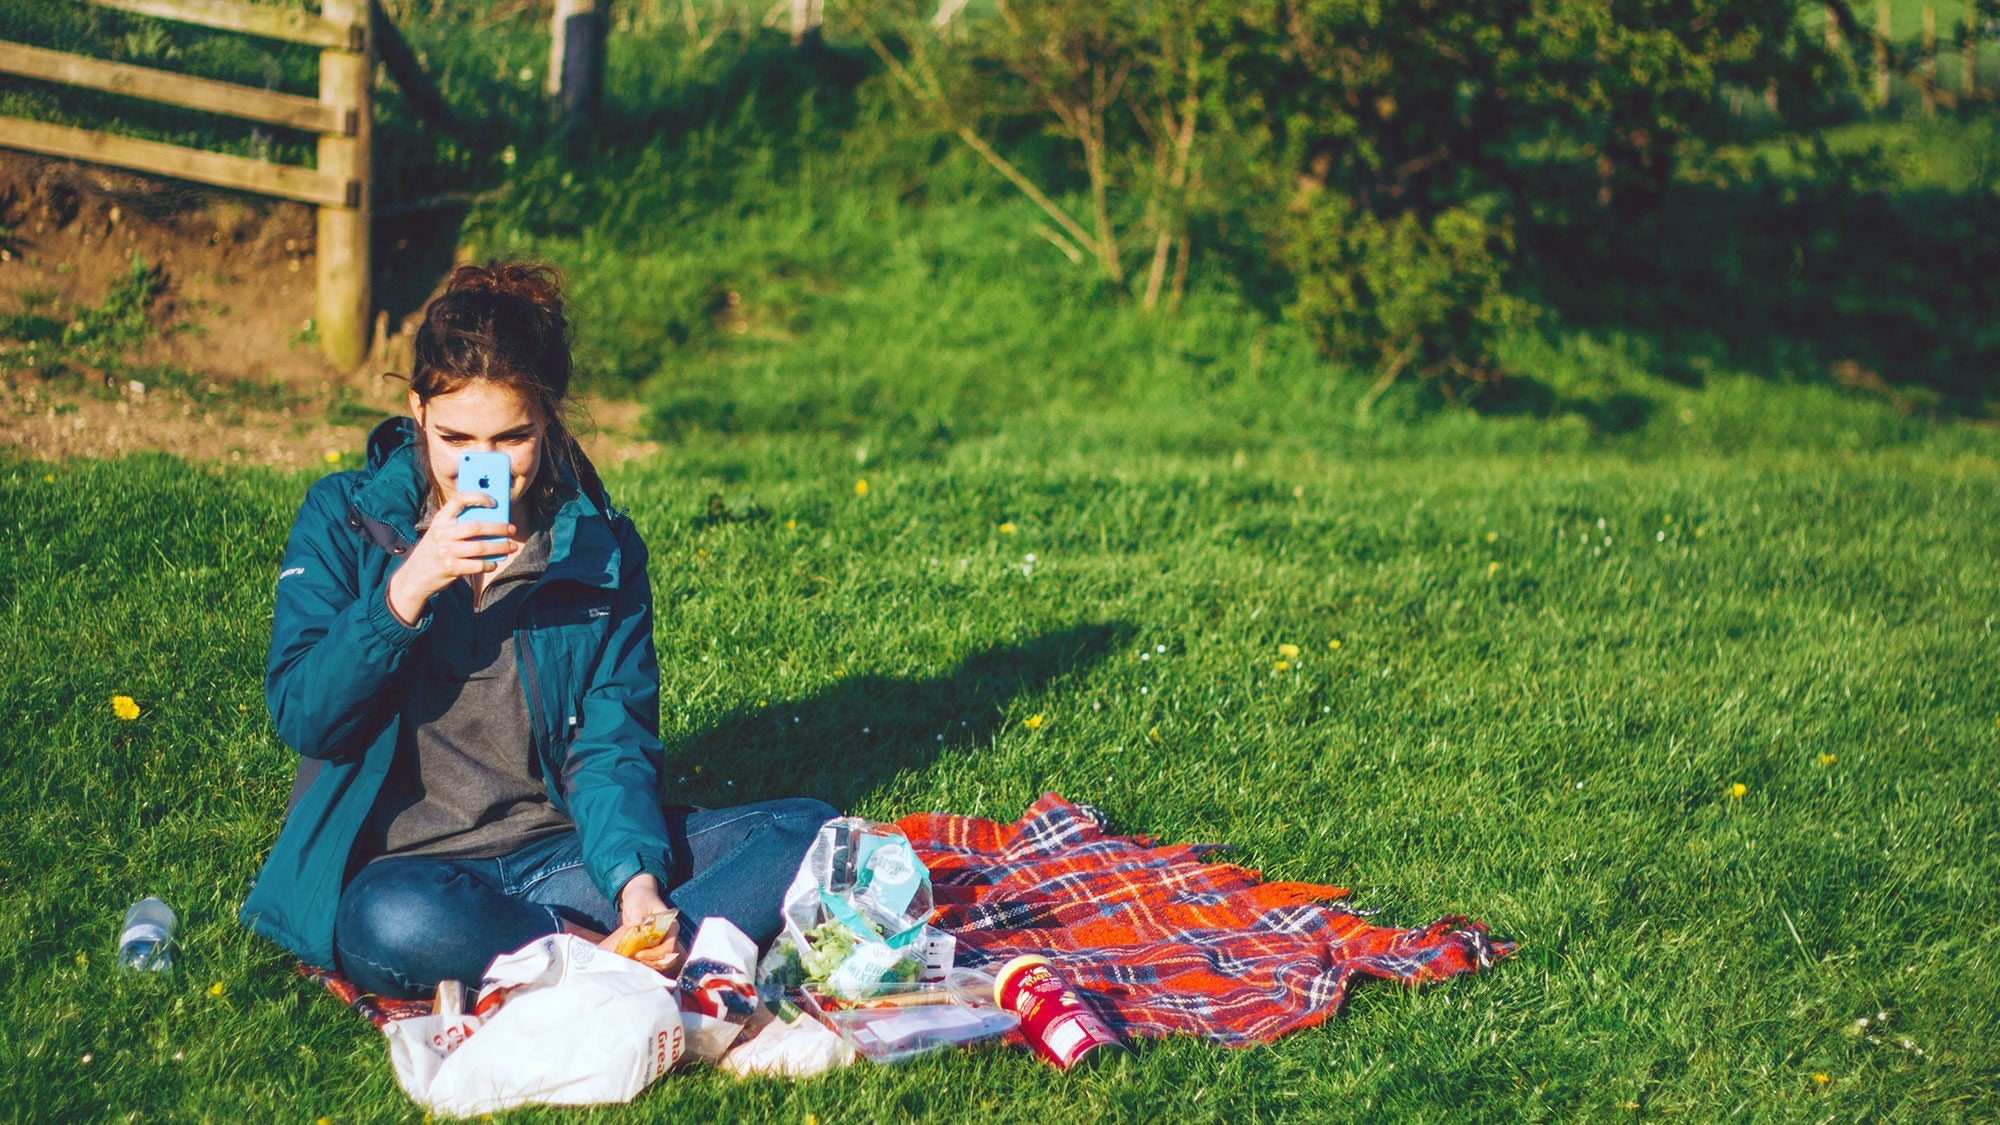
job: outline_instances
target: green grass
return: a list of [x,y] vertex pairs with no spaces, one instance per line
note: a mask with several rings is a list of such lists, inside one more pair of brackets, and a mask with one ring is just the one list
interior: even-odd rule
[[[1522,949],[1489,975],[1412,993],[1372,983],[1328,1026],[1241,1053],[1180,1041],[1145,1044],[1132,1071],[1063,1078],[1022,1053],[972,1053],[788,1084],[679,1072],[606,1120],[1139,1120],[1562,1118],[1982,1120],[1996,1113],[1995,835],[1997,511],[1989,433],[1924,423],[1820,391],[1721,379],[1629,437],[1589,441],[1560,424],[1442,418],[1381,426],[1417,452],[1134,406],[1149,436],[1004,424],[988,435],[857,458],[848,434],[697,434],[609,480],[654,548],[670,798],[712,804],[807,792],[876,818],[935,808],[1009,818],[1047,788],[1104,807],[1120,829],[1232,844],[1271,877],[1341,882],[1391,924],[1471,912]],[[0,469],[0,713],[10,716],[0,989],[0,1116],[24,1120],[414,1120],[372,1031],[232,920],[282,808],[290,762],[260,709],[259,678],[275,559],[306,478],[142,458]],[[164,980],[121,977],[110,956],[119,911],[142,893],[162,893],[184,916],[184,966]],[[111,716],[114,692],[139,699],[136,723]],[[1303,649],[1293,668],[1274,671],[1280,643]],[[708,519],[713,493],[739,518]]]
[[[603,1121],[698,1121],[1519,1119],[1982,1120],[2000,1116],[1993,789],[2000,723],[1993,432],[1824,387],[1826,357],[1775,334],[1756,363],[1635,330],[1549,326],[1506,342],[1502,358],[1543,396],[1482,398],[1483,415],[1401,386],[1360,420],[1361,379],[1328,367],[1272,310],[1278,297],[1229,266],[1242,231],[1207,231],[1181,314],[1148,318],[1034,234],[1037,212],[963,153],[899,126],[833,51],[811,72],[769,39],[732,40],[699,58],[653,26],[612,40],[612,135],[578,175],[520,130],[455,156],[411,133],[398,191],[490,185],[463,225],[477,253],[550,258],[570,272],[586,381],[645,401],[660,455],[606,472],[654,550],[670,799],[713,805],[805,793],[881,819],[932,808],[1010,818],[1045,789],[1107,809],[1117,830],[1227,843],[1271,877],[1341,883],[1393,925],[1468,912],[1522,948],[1491,974],[1413,993],[1368,983],[1331,1024],[1248,1052],[1149,1042],[1130,1071],[1062,1077],[1020,1053],[974,1052],[792,1084],[680,1072]],[[0,810],[0,1120],[422,1120],[393,1084],[382,1040],[233,919],[283,808],[292,762],[261,711],[261,670],[277,556],[308,477],[143,458],[52,466],[0,460],[0,713],[12,721]],[[469,35],[475,11],[410,28],[457,96],[532,101],[529,15]],[[183,913],[184,965],[167,979],[124,978],[110,964],[119,912],[155,892]],[[1955,192],[1984,180],[1976,130],[1919,128],[1899,176]],[[68,318],[44,302],[1,312],[0,332],[53,349]],[[1662,319],[1694,334],[1719,330],[1662,293]],[[113,718],[112,694],[140,701],[136,723]]]

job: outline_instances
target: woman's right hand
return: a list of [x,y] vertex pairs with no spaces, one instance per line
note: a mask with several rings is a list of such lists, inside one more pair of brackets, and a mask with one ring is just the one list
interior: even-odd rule
[[601,947],[618,953],[664,973],[674,972],[686,952],[680,939],[677,913],[669,909],[653,916],[623,925],[598,942]]
[[516,528],[510,524],[465,520],[458,518],[466,509],[496,506],[492,498],[477,492],[455,492],[435,515],[429,527],[389,582],[387,597],[390,609],[403,624],[414,626],[421,617],[430,598],[460,578],[494,571],[499,564],[481,556],[510,556],[521,548],[513,538]]

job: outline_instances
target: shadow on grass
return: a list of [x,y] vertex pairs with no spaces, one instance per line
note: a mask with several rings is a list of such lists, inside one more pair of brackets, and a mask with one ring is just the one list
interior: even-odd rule
[[373,228],[373,281],[376,307],[387,314],[390,333],[397,332],[405,320],[421,312],[459,262],[461,234],[469,205],[456,202],[379,217]]
[[1510,375],[1477,389],[1468,402],[1474,411],[1489,417],[1525,416],[1543,418],[1572,415],[1582,418],[1594,433],[1608,435],[1629,433],[1642,427],[1651,417],[1656,407],[1654,401],[1644,396],[1628,392],[1618,392],[1599,398],[1563,395],[1544,382],[1525,376]]
[[1130,623],[1114,622],[1077,625],[1043,634],[1022,643],[995,647],[972,655],[949,674],[935,679],[858,676],[845,679],[816,695],[731,712],[713,726],[667,747],[668,792],[680,788],[702,795],[710,805],[734,804],[792,796],[812,796],[847,810],[904,770],[921,770],[945,754],[983,751],[1005,724],[1012,699],[1097,664],[1137,633]]
[[682,223],[718,212],[741,213],[771,202],[774,170],[793,166],[809,154],[836,154],[860,117],[859,89],[873,70],[872,57],[861,51],[825,47],[807,52],[794,49],[784,37],[768,31],[746,38],[730,52],[687,61],[661,55],[652,69],[634,68],[612,76],[596,132],[587,140],[557,138],[544,120],[512,118],[497,126],[521,148],[521,164],[504,177],[504,193],[492,207],[511,227],[537,237],[572,238],[589,228],[632,245],[657,245]]

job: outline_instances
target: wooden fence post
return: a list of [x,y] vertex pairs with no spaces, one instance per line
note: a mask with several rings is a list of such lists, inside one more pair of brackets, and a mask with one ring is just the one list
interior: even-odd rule
[[547,90],[554,102],[559,132],[575,139],[589,135],[595,128],[603,92],[605,43],[608,27],[608,0],[555,0],[551,28],[551,51]]
[[[360,44],[360,51],[325,49],[320,58],[320,100],[326,104],[355,112],[357,127],[350,136],[322,136],[318,143],[318,171],[350,182],[348,206],[319,206],[315,250],[317,273],[318,332],[325,355],[344,370],[356,370],[368,356],[371,327],[371,92],[373,61],[372,36]],[[366,29],[370,23],[369,0],[322,0],[323,17]]]
[[823,16],[821,0],[790,0],[790,23],[791,39],[795,46],[803,45],[810,39],[816,39],[820,35]]
[[1923,103],[1927,113],[1934,114],[1936,109],[1937,47],[1935,5],[1927,1],[1922,8],[1922,30],[1920,71],[1926,81],[1923,91]]
[[1890,88],[1889,46],[1891,35],[1891,9],[1889,0],[1878,0],[1876,16],[1876,34],[1874,46],[1874,75],[1875,101],[1878,109],[1887,109],[1890,98]]
[[1961,91],[1969,99],[1978,97],[1978,69],[1977,46],[1978,9],[1976,0],[1966,0],[1964,7],[1964,20],[1961,31],[1962,72],[1961,77]]

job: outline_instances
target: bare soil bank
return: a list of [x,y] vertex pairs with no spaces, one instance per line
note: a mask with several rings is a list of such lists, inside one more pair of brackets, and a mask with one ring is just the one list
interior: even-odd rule
[[[5,362],[8,342],[0,339],[0,449],[42,460],[156,449],[200,460],[249,461],[296,468],[325,463],[329,454],[357,454],[372,420],[402,409],[403,384],[384,375],[404,367],[423,294],[433,291],[453,262],[452,227],[440,227],[444,245],[381,225],[377,293],[396,292],[407,310],[398,323],[384,323],[377,352],[358,372],[340,372],[319,355],[311,329],[314,310],[313,213],[309,207],[0,150],[0,317],[37,301],[64,316],[99,303],[130,272],[134,255],[163,272],[164,288],[148,314],[157,329],[127,363],[177,373],[173,379],[135,379],[106,371],[82,370],[58,379]],[[632,403],[587,403],[596,434],[585,438],[594,458],[616,461],[644,455],[655,447],[637,436],[642,411]]]

